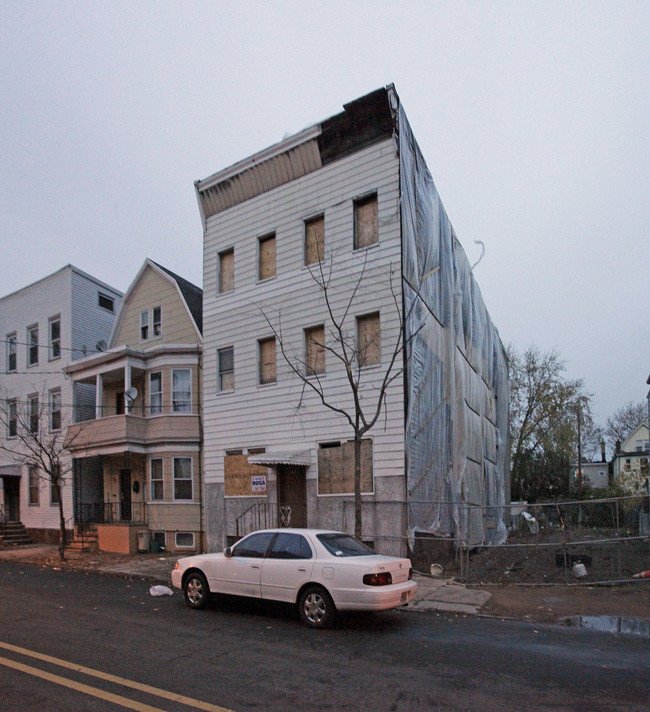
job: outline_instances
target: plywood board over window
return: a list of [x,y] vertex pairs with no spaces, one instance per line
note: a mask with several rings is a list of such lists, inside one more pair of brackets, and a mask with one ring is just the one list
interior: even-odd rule
[[259,379],[261,384],[276,383],[276,341],[275,337],[270,337],[259,341]]
[[274,277],[276,274],[276,242],[275,233],[259,238],[259,269],[258,278],[260,281]]
[[220,293],[231,291],[234,289],[234,251],[231,247],[231,249],[224,251],[219,254],[219,272],[218,289]]
[[325,373],[325,348],[324,341],[325,337],[323,325],[318,325],[305,330],[305,346],[306,352],[305,356],[306,368],[306,375],[309,376]]
[[373,313],[357,317],[357,340],[358,358],[359,366],[363,367],[375,365],[381,363],[381,343],[380,320],[379,313]]
[[377,194],[374,194],[354,201],[354,249],[360,249],[372,245],[378,242],[378,209]]
[[253,492],[252,483],[253,476],[266,475],[268,469],[263,466],[250,464],[248,461],[249,454],[243,454],[241,455],[225,455],[224,461],[225,496],[266,496],[265,493]]
[[305,221],[305,265],[316,264],[324,259],[324,216],[322,215]]
[[[349,441],[337,445],[321,446],[318,451],[318,495],[339,494],[352,494],[354,490],[354,441]],[[372,439],[363,439],[361,445],[361,492],[366,493],[373,493],[373,472]]]

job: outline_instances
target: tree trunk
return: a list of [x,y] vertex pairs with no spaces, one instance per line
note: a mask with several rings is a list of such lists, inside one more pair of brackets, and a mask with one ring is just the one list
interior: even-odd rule
[[361,438],[359,434],[355,434],[354,447],[354,499],[355,521],[355,538],[361,540],[362,536],[362,518],[361,495]]
[[63,507],[61,487],[59,481],[55,485],[55,490],[58,494],[58,503],[59,517],[60,531],[59,552],[59,556],[61,561],[65,560],[66,533],[65,522]]

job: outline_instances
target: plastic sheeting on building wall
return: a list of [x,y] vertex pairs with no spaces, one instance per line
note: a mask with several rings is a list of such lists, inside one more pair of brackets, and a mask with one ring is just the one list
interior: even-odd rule
[[454,538],[457,545],[504,542],[506,535],[505,516],[509,495],[508,456],[508,372],[504,348],[489,315],[463,249],[455,235],[432,178],[400,104],[398,120],[401,195],[402,245],[408,402],[406,429],[406,460],[410,534],[427,533]]

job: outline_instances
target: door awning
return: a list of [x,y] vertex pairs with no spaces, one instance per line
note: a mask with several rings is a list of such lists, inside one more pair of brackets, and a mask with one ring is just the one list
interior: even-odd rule
[[10,465],[0,465],[0,476],[6,476],[21,477],[21,466],[17,464]]
[[248,461],[250,464],[266,466],[288,465],[308,467],[311,462],[309,449],[300,451],[286,451],[262,453],[248,456]]

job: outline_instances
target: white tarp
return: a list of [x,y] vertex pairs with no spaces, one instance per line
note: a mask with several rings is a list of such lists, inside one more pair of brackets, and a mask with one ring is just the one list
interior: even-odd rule
[[508,378],[506,357],[499,335],[489,316],[463,248],[458,241],[401,106],[399,110],[399,139],[405,313],[406,317],[408,407],[406,429],[406,458],[410,533],[423,532],[453,537],[459,545],[505,542],[506,530],[504,521],[506,498],[509,494],[507,479]]

